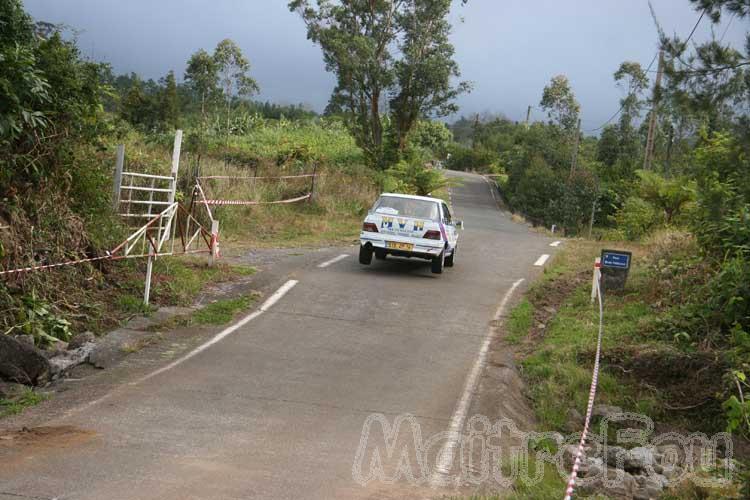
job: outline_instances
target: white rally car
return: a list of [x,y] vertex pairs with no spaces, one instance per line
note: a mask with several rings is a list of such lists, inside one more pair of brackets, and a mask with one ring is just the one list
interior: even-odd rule
[[421,258],[431,260],[433,273],[442,273],[443,266],[452,267],[456,257],[458,234],[458,228],[463,228],[463,222],[453,220],[447,204],[441,199],[428,197],[387,193],[383,193],[365,218],[360,237],[360,245],[359,262],[367,266],[371,263],[373,255],[379,259],[385,259],[387,255]]

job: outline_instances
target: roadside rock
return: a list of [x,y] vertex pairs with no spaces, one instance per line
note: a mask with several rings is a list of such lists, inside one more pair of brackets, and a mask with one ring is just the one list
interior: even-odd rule
[[622,414],[623,412],[622,408],[616,406],[604,405],[595,405],[592,410],[592,417],[596,417],[612,419]]
[[94,343],[90,342],[76,349],[61,352],[49,360],[53,375],[58,376],[65,371],[88,361],[91,354],[96,346]]
[[651,469],[656,461],[654,451],[652,448],[642,447],[637,447],[629,450],[625,455],[625,460],[624,464],[626,470],[647,470]]
[[51,374],[51,368],[48,361],[37,349],[6,335],[0,335],[0,378],[4,379],[8,381],[36,385],[40,385],[49,381]]
[[88,362],[98,368],[103,369],[113,366],[127,356],[127,346],[136,344],[138,340],[144,338],[145,332],[122,328],[111,332],[101,339],[94,346],[88,358]]
[[75,335],[70,341],[68,345],[68,350],[75,350],[81,347],[88,343],[93,343],[97,340],[95,336],[91,331],[88,331]]
[[35,343],[33,335],[17,335],[13,337],[20,342],[35,348]]
[[567,411],[565,428],[570,432],[574,432],[581,431],[581,428],[584,422],[584,417],[576,409],[572,408]]
[[26,388],[26,386],[17,383],[13,383],[0,381],[0,399],[7,399],[12,398],[22,393]]

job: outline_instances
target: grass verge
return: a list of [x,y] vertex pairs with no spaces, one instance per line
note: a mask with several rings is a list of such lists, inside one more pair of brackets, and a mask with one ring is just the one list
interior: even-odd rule
[[23,412],[25,409],[36,405],[47,399],[47,396],[36,392],[31,389],[26,389],[17,396],[6,399],[0,399],[0,418],[18,414]]
[[221,325],[230,322],[238,312],[249,308],[258,298],[257,294],[243,296],[236,298],[219,300],[208,305],[193,314],[192,318],[192,322],[202,325]]

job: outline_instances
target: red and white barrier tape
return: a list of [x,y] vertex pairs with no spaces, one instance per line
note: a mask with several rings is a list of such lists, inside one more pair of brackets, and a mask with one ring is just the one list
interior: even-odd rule
[[269,180],[283,179],[304,178],[308,178],[317,176],[319,174],[302,174],[298,175],[276,176],[275,177],[265,176],[201,176],[196,179],[203,180],[208,180],[212,179],[217,180]]
[[311,193],[295,198],[284,200],[263,202],[257,201],[228,200],[204,200],[199,202],[208,205],[214,205],[218,206],[227,205],[253,206],[260,205],[289,204],[305,200],[311,198]]
[[595,275],[596,290],[599,304],[599,326],[596,353],[587,409],[585,419],[584,427],[576,454],[572,470],[568,482],[564,500],[570,500],[575,488],[575,483],[584,452],[584,449],[589,428],[595,399],[599,375],[600,359],[603,331],[603,305],[601,291],[601,272],[597,266],[594,271]]
[[10,270],[0,271],[0,276],[15,274],[20,274],[26,272],[38,271],[55,268],[80,264],[85,263],[110,259],[113,257],[109,254],[105,256],[73,260],[60,263],[32,266]]

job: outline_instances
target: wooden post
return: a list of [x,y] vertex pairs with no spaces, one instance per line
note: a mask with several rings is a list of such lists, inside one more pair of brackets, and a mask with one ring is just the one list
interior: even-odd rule
[[144,300],[143,302],[145,306],[149,306],[150,296],[150,291],[151,281],[153,262],[153,248],[151,244],[148,244],[148,256],[146,273],[144,295]]
[[210,268],[215,264],[215,260],[218,258],[219,254],[218,236],[219,232],[219,220],[212,220],[211,225],[211,229],[210,250],[208,264]]
[[591,239],[592,237],[593,228],[597,203],[597,199],[594,199],[594,203],[593,201],[591,216],[589,228],[589,232],[588,239]]
[[658,114],[658,103],[660,96],[660,88],[664,67],[664,52],[662,49],[659,54],[659,58],[657,74],[653,92],[652,106],[649,123],[646,147],[643,166],[644,170],[650,170],[652,166],[652,161],[655,139],[656,122]]
[[574,144],[571,163],[571,170],[570,175],[572,176],[576,169],[577,165],[577,158],[579,150],[580,137],[581,131],[581,120],[579,117],[577,125],[577,128],[574,139]]
[[113,209],[116,213],[119,207],[120,193],[121,190],[122,174],[124,167],[124,160],[125,148],[124,144],[117,145],[116,160],[116,164],[114,177],[113,196]]
[[532,108],[532,107],[530,104],[527,109],[527,111],[525,123],[525,128],[528,129],[530,124],[530,116]]
[[173,150],[171,170],[172,183],[168,201],[171,205],[175,200],[178,173],[181,150],[181,146],[183,131],[177,129],[175,137]]
[[311,182],[311,187],[310,196],[308,201],[312,204],[315,194],[315,183],[317,172],[317,168],[318,164],[319,163],[315,162],[313,168],[313,174]]

